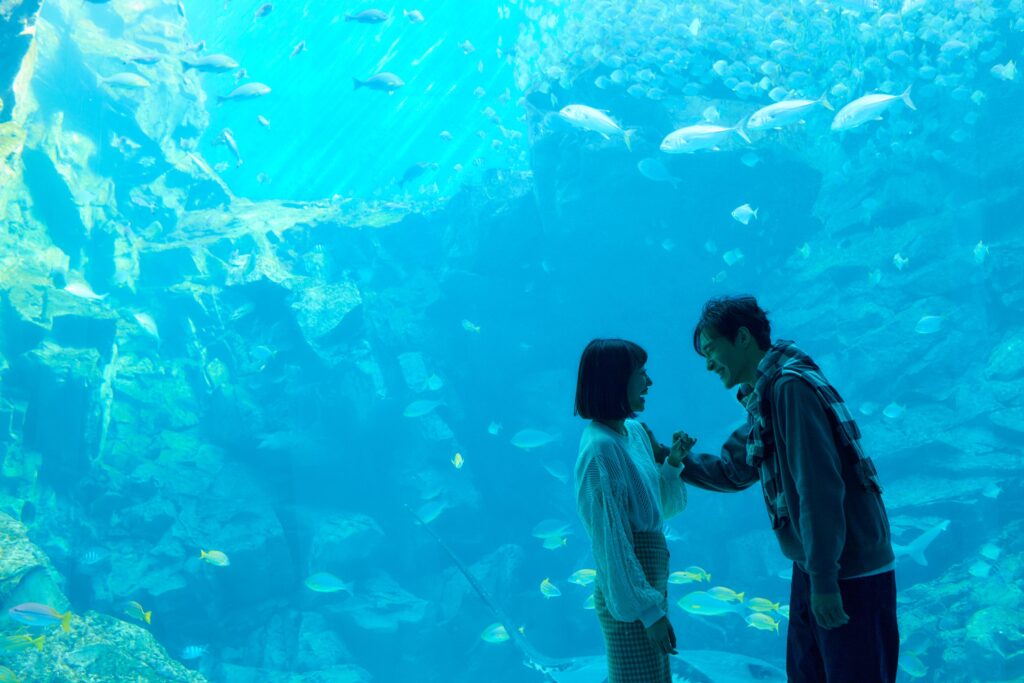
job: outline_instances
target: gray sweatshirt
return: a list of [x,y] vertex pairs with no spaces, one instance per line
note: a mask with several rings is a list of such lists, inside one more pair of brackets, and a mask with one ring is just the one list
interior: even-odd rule
[[[838,579],[853,577],[880,569],[894,561],[887,515],[880,494],[863,490],[848,458],[840,458],[826,409],[812,386],[798,377],[782,376],[774,384],[770,403],[776,450],[781,472],[781,484],[789,509],[789,521],[775,531],[783,554],[810,575],[812,593],[839,593]],[[760,470],[746,464],[746,436],[750,427],[745,424],[733,432],[722,448],[720,457],[704,453],[693,453],[684,459],[683,480],[704,489],[723,492],[744,490],[760,480]]]

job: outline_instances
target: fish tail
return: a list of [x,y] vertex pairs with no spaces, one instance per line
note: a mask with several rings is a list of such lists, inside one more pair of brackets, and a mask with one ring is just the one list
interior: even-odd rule
[[152,611],[150,611],[144,613],[144,619],[147,624],[151,624],[151,621]]
[[632,152],[632,137],[635,133],[637,129],[628,129],[624,131],[623,138],[628,151]]
[[217,104],[218,106],[228,99],[227,97],[217,95]]
[[356,90],[363,86],[364,82],[353,76],[354,88]]
[[734,129],[739,136],[745,141],[749,144],[753,144],[746,131],[745,126],[749,118],[749,117],[743,119],[738,123]]
[[908,86],[908,88],[904,91],[900,97],[909,109],[916,110],[917,108],[916,106],[910,98],[910,94],[912,86]]
[[742,592],[737,595],[739,602],[744,602],[744,600],[745,592]]
[[240,167],[244,162],[243,161],[241,158],[239,158],[236,164],[236,168]]
[[344,21],[347,22],[354,20],[354,16],[347,13],[344,17]]
[[73,613],[69,610],[61,616],[61,626],[64,632],[70,632],[70,621]]
[[44,646],[45,636],[41,635],[34,639],[29,641],[38,649],[36,650],[42,651]]
[[823,107],[831,111],[834,111],[834,108],[827,98],[828,91],[826,90],[821,96],[818,101]]

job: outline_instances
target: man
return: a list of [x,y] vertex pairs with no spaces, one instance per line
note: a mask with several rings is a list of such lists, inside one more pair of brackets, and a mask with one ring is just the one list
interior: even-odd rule
[[[837,391],[828,383],[819,367],[791,341],[771,342],[769,320],[752,296],[713,299],[706,304],[693,335],[694,349],[706,359],[707,370],[718,374],[727,390],[738,386],[737,398],[747,411],[747,423],[735,430],[722,448],[721,457],[693,452],[684,459],[683,480],[706,490],[727,492],[743,490],[760,480],[770,520],[784,555],[794,562],[787,643],[787,671],[789,683],[893,683],[896,678],[899,643],[894,564],[889,525],[875,468],[861,448],[859,430]],[[660,458],[668,450],[659,444]],[[682,431],[673,438],[690,438]]]

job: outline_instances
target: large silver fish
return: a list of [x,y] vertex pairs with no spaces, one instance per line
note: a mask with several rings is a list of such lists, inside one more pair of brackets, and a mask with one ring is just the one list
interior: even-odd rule
[[831,129],[837,131],[852,129],[872,120],[880,120],[881,114],[900,101],[913,111],[916,107],[910,98],[911,87],[909,87],[900,95],[891,95],[876,93],[863,96],[849,103],[839,111],[832,122]]
[[241,86],[232,91],[228,96],[218,96],[218,104],[228,101],[251,99],[260,97],[270,93],[271,89],[265,84],[257,82],[253,82]]
[[835,111],[824,94],[816,100],[802,99],[785,100],[763,107],[752,114],[746,124],[746,130],[778,129],[796,123],[802,123],[810,111],[819,105],[826,109]]
[[562,108],[559,112],[559,117],[578,128],[599,133],[606,139],[610,139],[611,136],[622,137],[627,149],[631,149],[631,137],[635,130],[631,129],[625,130],[605,112],[583,104],[571,104]]

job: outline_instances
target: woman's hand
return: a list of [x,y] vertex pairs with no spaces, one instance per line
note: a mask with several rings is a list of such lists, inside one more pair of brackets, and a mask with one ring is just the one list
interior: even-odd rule
[[681,431],[674,434],[672,446],[668,456],[668,463],[674,467],[678,467],[682,462],[684,458],[691,450],[698,440]]
[[666,615],[660,619],[649,627],[646,628],[646,633],[653,646],[656,651],[668,654],[677,654],[676,645],[676,637],[673,629]]

